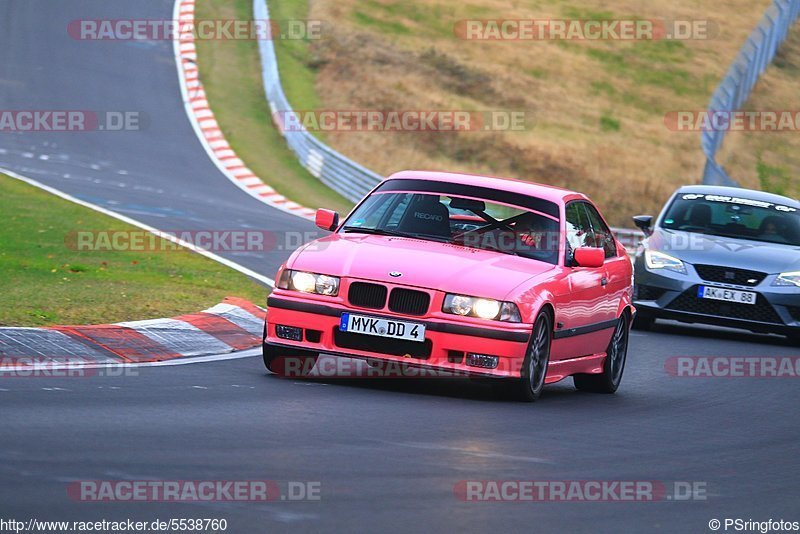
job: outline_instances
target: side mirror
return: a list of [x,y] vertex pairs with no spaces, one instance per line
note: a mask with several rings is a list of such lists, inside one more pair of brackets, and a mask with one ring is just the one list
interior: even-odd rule
[[574,251],[574,262],[578,265],[576,266],[591,268],[598,268],[603,266],[605,262],[605,250],[600,248],[580,247]]
[[652,230],[653,216],[647,215],[639,215],[633,217],[633,221],[638,228],[642,230],[645,235],[648,236],[652,235]]
[[326,231],[333,231],[339,226],[339,214],[334,211],[326,209],[318,209],[315,216],[315,223],[317,227]]

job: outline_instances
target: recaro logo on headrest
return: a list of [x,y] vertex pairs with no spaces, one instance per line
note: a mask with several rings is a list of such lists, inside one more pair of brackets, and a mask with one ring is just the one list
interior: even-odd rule
[[440,222],[444,219],[441,215],[437,215],[429,213],[419,212],[415,212],[413,217],[426,220],[434,220],[438,222]]

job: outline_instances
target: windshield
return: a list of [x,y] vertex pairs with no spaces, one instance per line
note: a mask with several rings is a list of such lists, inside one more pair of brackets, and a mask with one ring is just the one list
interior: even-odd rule
[[776,204],[744,198],[720,195],[700,194],[682,194],[675,199],[664,217],[662,224],[663,228],[710,235],[796,246],[800,246],[800,215],[795,207]]
[[363,233],[387,235],[450,243],[520,256],[553,264],[558,264],[559,225],[558,219],[551,216],[506,204],[456,195],[446,195],[428,192],[382,192],[378,191],[369,196],[347,220],[341,231],[345,233]]

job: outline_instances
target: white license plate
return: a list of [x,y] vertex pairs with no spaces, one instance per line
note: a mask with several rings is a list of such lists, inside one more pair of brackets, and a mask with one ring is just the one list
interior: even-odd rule
[[425,342],[425,325],[395,320],[343,313],[341,317],[340,326],[340,331],[383,337],[421,342]]
[[714,287],[700,286],[698,290],[698,297],[708,299],[745,304],[755,305],[757,301],[757,293],[744,291],[733,290]]

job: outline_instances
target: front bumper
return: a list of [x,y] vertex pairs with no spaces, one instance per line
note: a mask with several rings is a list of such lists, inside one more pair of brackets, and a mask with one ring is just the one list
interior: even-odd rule
[[[269,297],[264,344],[303,349],[322,353],[373,360],[393,361],[412,366],[471,375],[493,377],[519,377],[531,335],[532,325],[503,323],[493,327],[429,318],[423,318],[394,314],[390,312],[366,310],[337,303],[326,303],[283,294]],[[425,343],[409,341],[398,341],[387,338],[339,332],[340,317],[345,312],[423,324],[427,327]],[[498,357],[498,366],[491,369],[467,365],[467,353]],[[277,337],[278,325],[303,328],[302,340],[298,341]]]
[[[754,286],[743,286],[703,280],[691,264],[687,264],[687,275],[665,270],[651,271],[645,265],[643,257],[638,256],[635,263],[634,303],[640,316],[666,319],[743,329],[763,333],[773,333],[785,335],[800,335],[800,289],[772,286],[776,275],[768,276],[760,283]],[[697,286],[710,286],[758,293],[757,301],[755,305],[720,302],[697,297]]]

